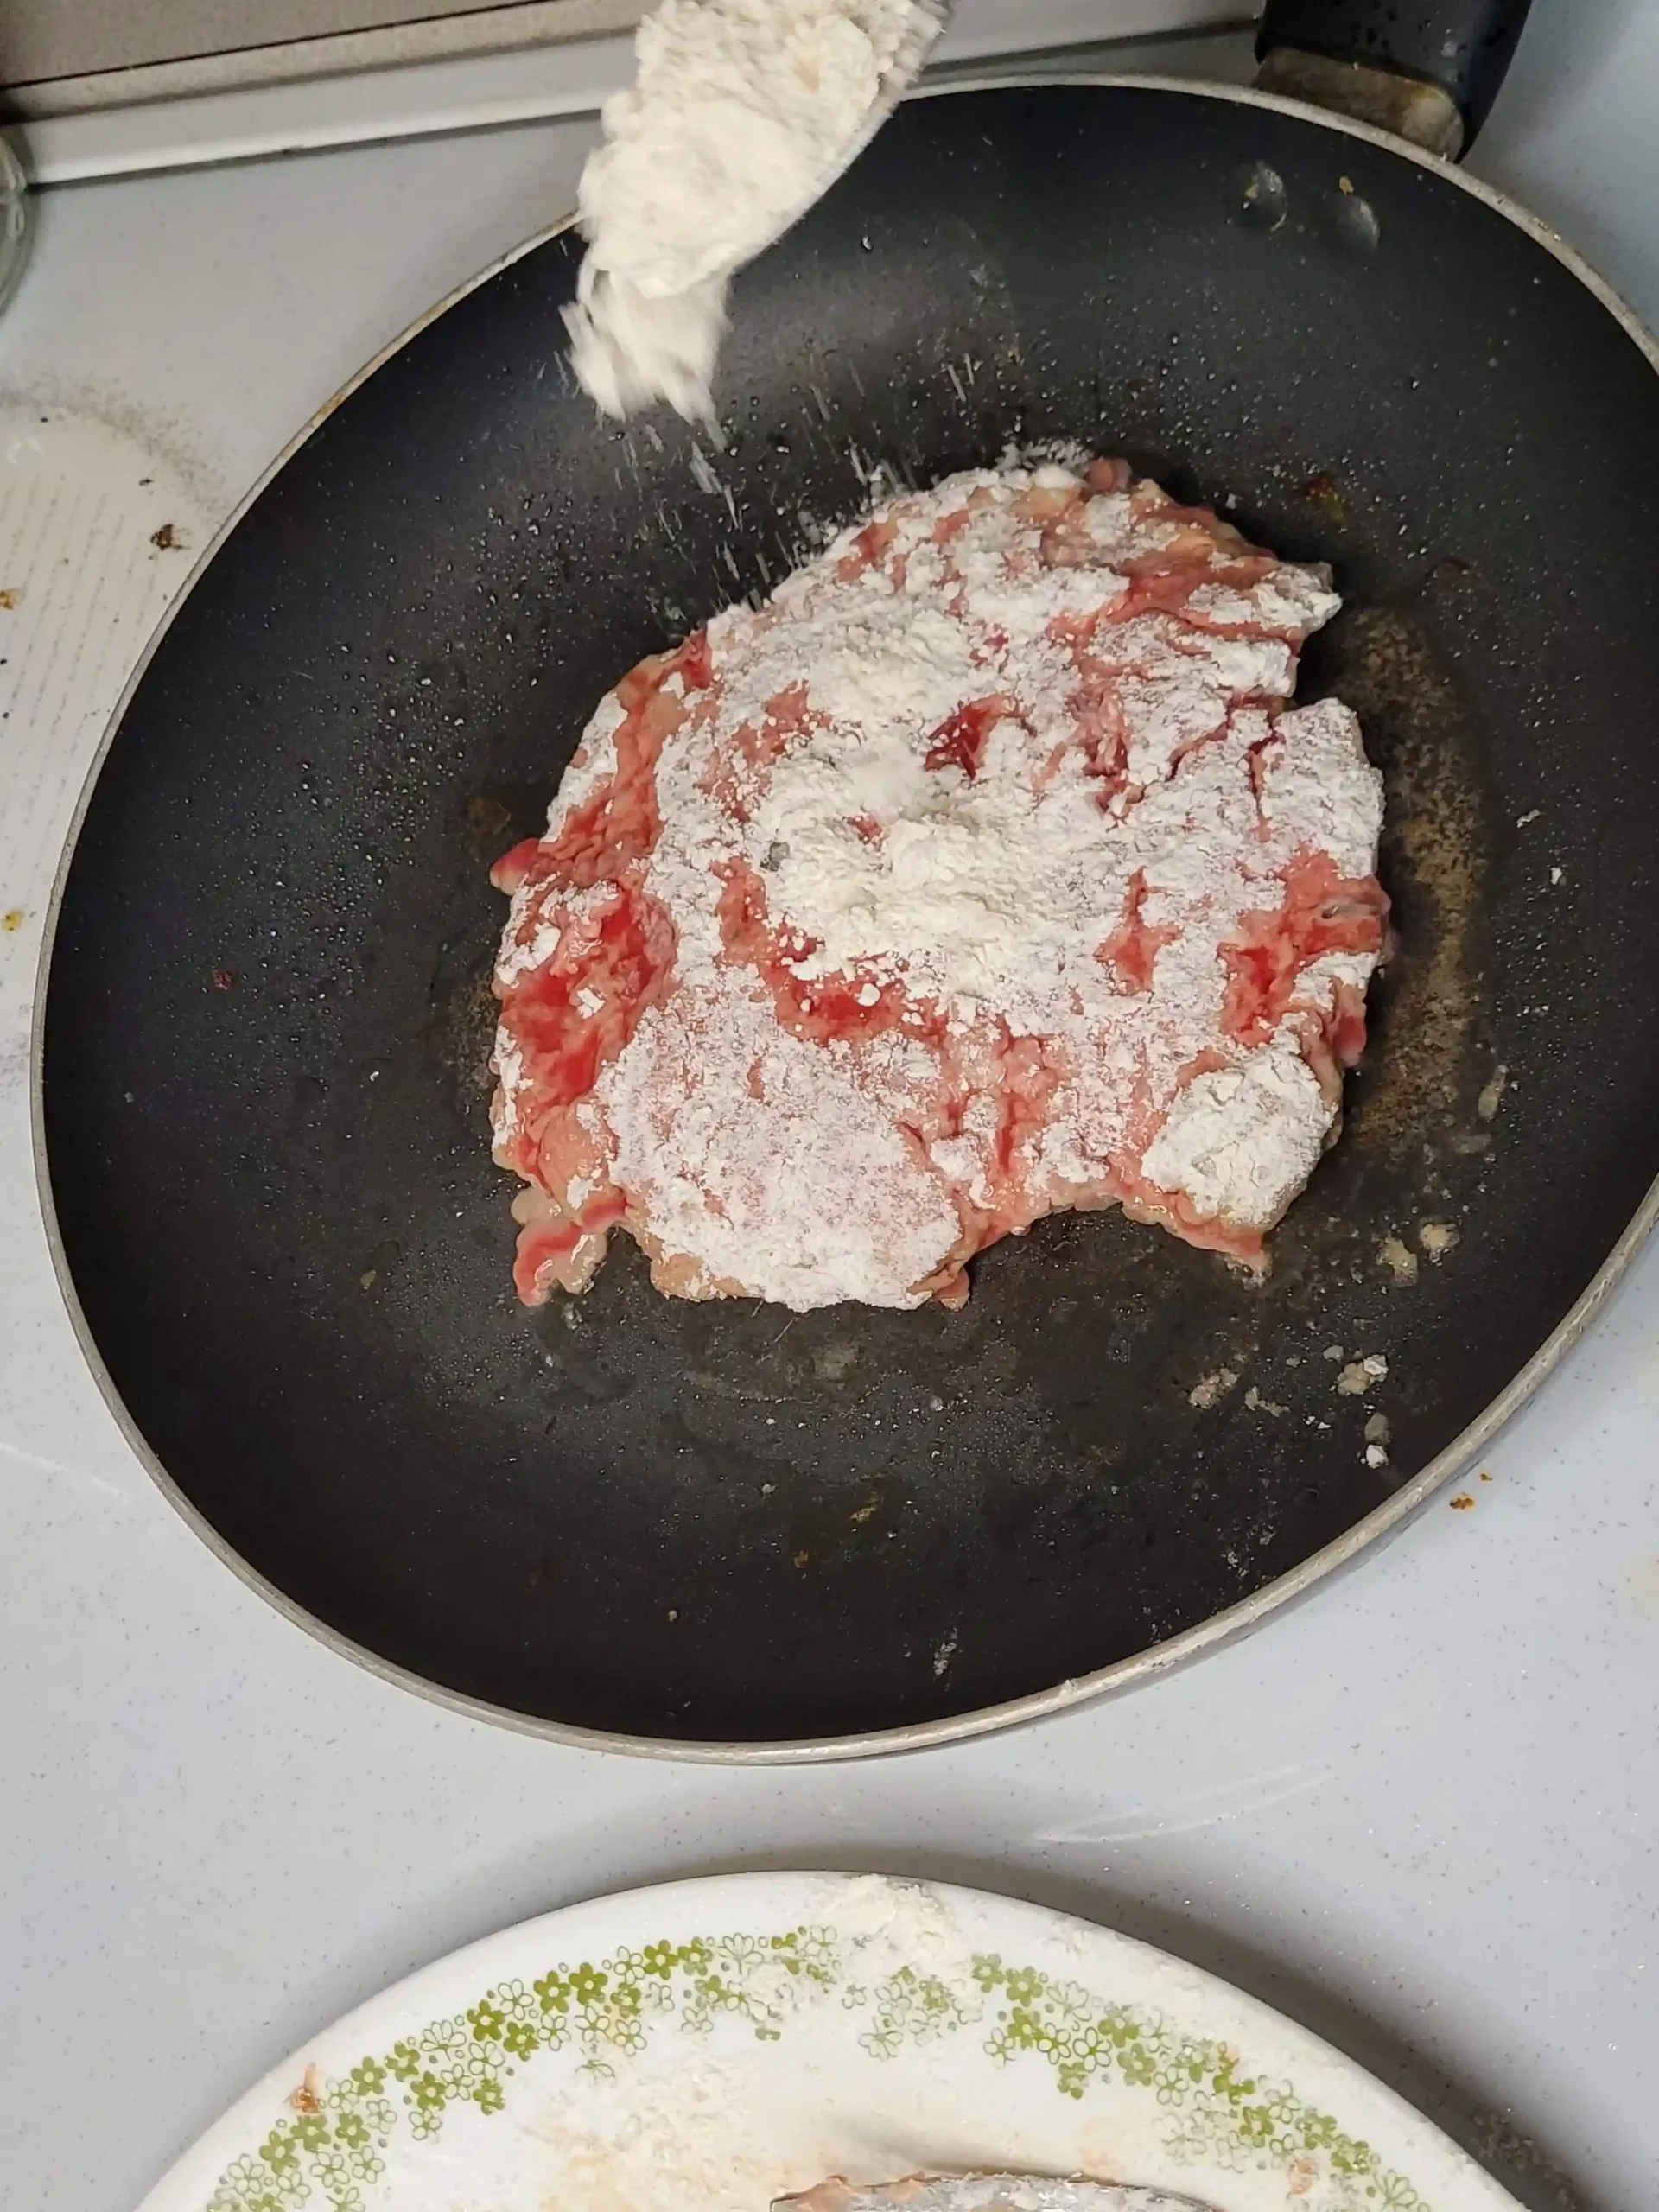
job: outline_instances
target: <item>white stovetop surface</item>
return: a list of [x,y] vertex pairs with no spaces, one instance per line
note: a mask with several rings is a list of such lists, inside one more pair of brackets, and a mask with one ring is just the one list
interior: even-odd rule
[[[1659,1834],[1659,1249],[1651,1249],[1590,1339],[1493,1451],[1472,1512],[1436,1504],[1389,1549],[1240,1646],[1130,1696],[1027,1733],[889,1763],[798,1772],[669,1768],[564,1751],[448,1714],[333,1657],[245,1591],[177,1520],[130,1455],[79,1361],[46,1259],[29,1168],[22,1046],[41,899],[89,737],[47,738],[20,712],[0,726],[0,906],[27,911],[0,942],[0,2202],[122,2212],[218,2109],[320,2024],[447,1948],[584,1893],[719,1866],[811,1862],[929,1872],[1071,1906],[1209,1965],[1349,2049],[1491,2160],[1528,2204],[1624,2212],[1654,2201]],[[41,206],[37,260],[0,333],[0,394],[88,412],[142,440],[222,513],[312,408],[432,300],[566,206],[588,126],[566,124],[57,192]],[[1648,0],[1536,0],[1534,30],[1477,165],[1531,200],[1659,321],[1659,10]]]

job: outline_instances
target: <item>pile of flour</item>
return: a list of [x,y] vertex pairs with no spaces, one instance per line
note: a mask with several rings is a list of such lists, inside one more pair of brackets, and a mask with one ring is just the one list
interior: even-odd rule
[[911,79],[943,20],[946,0],[665,0],[638,29],[636,83],[606,105],[603,143],[587,162],[579,190],[579,221],[588,244],[575,307],[566,311],[576,376],[604,411],[620,416],[663,398],[690,419],[706,419],[730,275],[786,228],[835,178]]

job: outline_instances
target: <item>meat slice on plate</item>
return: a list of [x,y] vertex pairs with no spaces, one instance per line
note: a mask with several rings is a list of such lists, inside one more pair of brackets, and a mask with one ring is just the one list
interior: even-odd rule
[[805,2191],[775,2201],[771,2212],[1208,2212],[1197,2200],[1147,2187],[1011,2174],[975,2174],[952,2177],[917,2174],[887,2184],[861,2187],[834,2177]]
[[753,1295],[804,1311],[850,1299],[893,1308],[965,1299],[971,1255],[1054,1210],[1114,1205],[1250,1266],[1338,1128],[1343,1076],[1364,1045],[1364,991],[1384,945],[1387,903],[1374,874],[1382,796],[1353,714],[1336,701],[1291,707],[1300,645],[1340,604],[1324,570],[1284,563],[1112,461],[969,472],[887,504],[788,579],[759,610],[737,607],[627,676],[599,706],[565,774],[543,837],[518,845],[493,872],[512,903],[496,967],[494,1157],[524,1179],[516,1283],[527,1303],[586,1286],[618,1226],[645,1248],[658,1287],[676,1296]]

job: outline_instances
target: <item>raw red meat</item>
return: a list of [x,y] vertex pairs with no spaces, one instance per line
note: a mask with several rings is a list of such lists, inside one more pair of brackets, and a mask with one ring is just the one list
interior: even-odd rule
[[679,1296],[754,1294],[803,1309],[851,1298],[892,1306],[963,1298],[970,1256],[1052,1209],[1114,1205],[1249,1264],[1338,1127],[1342,1073],[1363,1048],[1364,989],[1385,942],[1387,902],[1373,874],[1382,796],[1352,715],[1337,702],[1287,709],[1300,644],[1338,604],[1323,572],[1285,564],[1109,461],[973,472],[887,504],[793,575],[761,609],[735,608],[632,672],[600,707],[567,773],[544,837],[515,848],[493,873],[512,903],[497,967],[495,1157],[524,1179],[517,1285],[528,1302],[587,1283],[618,1225],[645,1246],[659,1287]]

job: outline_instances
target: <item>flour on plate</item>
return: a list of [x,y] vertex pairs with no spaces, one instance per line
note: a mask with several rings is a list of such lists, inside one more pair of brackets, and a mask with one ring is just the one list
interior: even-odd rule
[[937,0],[664,0],[637,31],[637,79],[604,107],[604,141],[586,164],[579,191],[579,221],[588,243],[575,307],[566,311],[576,377],[604,410],[619,416],[664,398],[690,419],[707,418],[729,276],[800,215],[862,143],[897,83],[907,82],[943,19]]
[[1324,571],[1284,563],[1116,463],[1009,464],[888,501],[754,608],[729,608],[674,652],[643,664],[601,704],[566,774],[543,836],[514,849],[495,872],[512,901],[497,967],[495,1157],[523,1178],[517,1284],[529,1302],[587,1283],[619,1224],[645,1247],[659,1288],[688,1297],[748,1294],[805,1311],[847,1299],[895,1307],[965,1298],[969,1258],[1053,1210],[1114,1205],[1250,1266],[1339,1125],[1343,1073],[1363,1046],[1365,988],[1383,948],[1387,904],[1374,875],[1382,798],[1352,713],[1334,700],[1290,709],[1299,645],[1339,604]]

